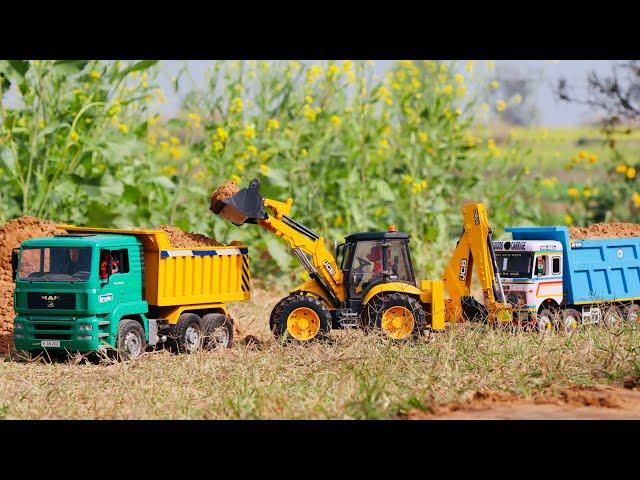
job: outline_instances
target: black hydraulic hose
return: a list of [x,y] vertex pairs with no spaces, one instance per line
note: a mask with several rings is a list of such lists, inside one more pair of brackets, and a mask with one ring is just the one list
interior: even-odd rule
[[319,235],[304,225],[296,221],[285,215],[282,216],[284,223],[285,223],[298,231],[303,234],[314,240],[318,240],[320,237]]

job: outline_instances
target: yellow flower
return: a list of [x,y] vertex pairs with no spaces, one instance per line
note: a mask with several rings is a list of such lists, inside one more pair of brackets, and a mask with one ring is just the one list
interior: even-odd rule
[[160,117],[159,115],[154,115],[154,116],[148,119],[148,125],[152,126],[156,124],[159,121]]
[[419,89],[422,85],[418,80],[414,79],[412,79],[411,84],[414,89]]
[[523,97],[519,94],[518,94],[513,97],[513,102],[516,104],[521,104],[523,100]]
[[558,178],[554,176],[553,177],[549,177],[544,179],[542,183],[543,183],[543,185],[547,187],[551,187],[555,185],[558,181]]
[[385,209],[381,207],[377,207],[374,213],[376,217],[380,217],[385,213]]
[[399,90],[401,89],[401,85],[397,82],[393,82],[392,84],[392,88],[395,90]]
[[225,142],[228,138],[228,134],[224,128],[222,127],[217,127],[216,129],[216,133],[217,137],[221,142]]
[[454,76],[454,82],[460,84],[464,83],[464,77],[462,74],[458,73]]
[[255,147],[255,145],[250,144],[252,145],[247,146],[247,150],[251,153],[255,155],[257,152],[257,147]]
[[596,163],[598,160],[598,158],[596,154],[591,154],[589,158],[590,163]]
[[626,166],[627,165],[621,164],[616,167],[616,172],[619,173],[623,174],[627,172],[628,167]]
[[306,148],[302,148],[300,152],[301,156],[305,157],[308,156],[308,150]]
[[423,143],[427,142],[429,138],[428,134],[424,132],[420,132],[418,135],[419,141]]
[[311,122],[315,122],[317,116],[317,112],[308,104],[305,104],[303,108],[303,116],[308,120]]
[[390,146],[388,140],[385,138],[383,138],[379,143],[381,147],[386,148],[388,148]]
[[43,119],[40,119],[38,125],[39,129],[41,129],[41,130],[45,128],[45,123]]
[[280,128],[280,125],[278,120],[276,119],[269,119],[267,123],[267,128],[270,130],[276,130]]
[[503,112],[506,108],[506,102],[502,100],[498,100],[496,103],[496,108],[498,112]]
[[585,159],[587,156],[587,152],[583,150],[581,150],[578,155],[580,159]]
[[638,192],[634,192],[632,195],[632,199],[634,204],[636,208],[640,208],[640,195]]
[[125,124],[120,124],[118,127],[121,132],[126,134],[127,133],[129,132],[129,127]]
[[499,88],[500,87],[500,83],[496,80],[494,80],[490,82],[490,85],[491,89],[495,90]]
[[586,198],[590,197],[592,193],[591,191],[592,190],[587,187],[586,186],[583,190],[582,195]]
[[254,125],[245,125],[243,132],[243,135],[248,139],[253,139],[255,136],[255,128],[252,126]]
[[231,179],[234,183],[239,184],[241,181],[241,176],[240,178],[237,174],[233,174],[232,176],[231,174]]
[[70,133],[70,137],[73,142],[77,141],[79,139],[79,135],[75,130]]
[[178,145],[180,144],[180,140],[176,137],[175,136],[171,136],[169,139],[170,143],[174,145]]
[[334,77],[336,74],[340,73],[340,69],[337,65],[333,64],[329,66],[327,71],[327,75],[330,79]]
[[269,171],[269,167],[265,164],[261,164],[260,167],[260,171],[262,175],[267,175],[267,174]]
[[345,60],[342,65],[345,72],[347,72],[351,71],[353,66],[353,62],[349,60]]
[[175,159],[178,159],[182,157],[182,151],[181,153],[179,149],[174,146],[175,147],[171,147],[169,151],[170,155]]
[[632,179],[636,177],[636,169],[633,167],[629,167],[626,172],[626,174],[627,178]]
[[245,166],[244,163],[240,162],[241,161],[236,161],[234,165],[236,170],[242,172],[245,170]]
[[90,75],[91,78],[96,79],[96,80],[101,78],[101,73],[96,70],[92,70],[89,75]]
[[403,178],[403,182],[406,184],[410,184],[414,181],[413,180],[412,176],[408,175],[404,175]]
[[566,214],[564,216],[564,220],[565,224],[570,225],[574,224],[573,223],[573,219],[570,215]]
[[334,220],[334,225],[338,227],[342,225],[344,222],[344,218],[341,216],[343,215],[338,215]]
[[270,157],[269,153],[263,151],[263,152],[260,153],[259,157],[262,162],[266,162]]
[[221,141],[217,140],[213,142],[213,147],[215,152],[219,152],[223,150],[224,149],[224,145]]
[[197,123],[201,122],[201,117],[196,113],[189,113],[188,116],[190,119]]
[[443,92],[448,95],[452,93],[453,91],[453,87],[450,85],[448,84],[443,88]]
[[167,150],[169,147],[169,143],[165,141],[161,141],[160,144],[161,149],[163,150]]
[[575,198],[579,197],[580,195],[579,189],[572,187],[567,190],[567,193],[570,197]]
[[172,166],[166,166],[161,169],[161,172],[167,175],[172,176],[176,174],[177,172],[177,168]]
[[232,100],[229,110],[229,111],[233,113],[237,113],[242,112],[244,105],[242,99],[238,97],[237,97]]
[[496,149],[496,145],[494,139],[489,139],[487,145],[487,146],[490,151],[494,151]]
[[461,86],[456,89],[456,95],[457,97],[461,97],[465,96],[467,92],[467,88],[465,86]]
[[338,126],[340,125],[342,121],[340,117],[336,115],[332,115],[329,120],[334,126]]

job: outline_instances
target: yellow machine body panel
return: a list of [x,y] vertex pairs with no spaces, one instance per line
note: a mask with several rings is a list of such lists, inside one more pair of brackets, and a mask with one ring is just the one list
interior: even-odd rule
[[173,248],[165,231],[152,229],[144,230],[77,227],[69,225],[58,225],[69,232],[84,233],[94,233],[134,235],[142,242],[145,270],[145,300],[151,305],[160,307],[211,304],[217,304],[228,301],[246,300],[250,299],[250,279],[248,249],[245,245]]
[[417,297],[421,297],[421,290],[414,286],[407,283],[399,282],[391,282],[377,285],[370,290],[365,296],[362,301],[362,304],[365,305],[376,295],[383,293],[397,292],[411,295],[415,295]]
[[310,280],[290,290],[290,293],[309,293],[313,295],[323,299],[330,310],[334,309],[334,307],[331,307],[331,301],[316,280]]

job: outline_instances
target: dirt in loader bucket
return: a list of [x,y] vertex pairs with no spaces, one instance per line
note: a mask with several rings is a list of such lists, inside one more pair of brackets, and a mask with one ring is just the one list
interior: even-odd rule
[[259,193],[259,183],[257,179],[253,179],[250,183],[248,187],[239,189],[235,183],[231,181],[225,181],[213,192],[211,199],[210,210],[217,215],[234,224],[239,226],[245,223],[255,223],[260,219],[266,218],[263,207],[264,200]]

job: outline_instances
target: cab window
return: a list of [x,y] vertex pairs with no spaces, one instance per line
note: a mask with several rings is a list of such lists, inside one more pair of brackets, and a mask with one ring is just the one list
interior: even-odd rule
[[560,257],[556,257],[558,256],[552,258],[552,274],[556,275],[561,273],[561,261]]
[[548,257],[546,255],[536,256],[535,267],[535,275],[538,276],[543,276],[547,274],[547,259]]

